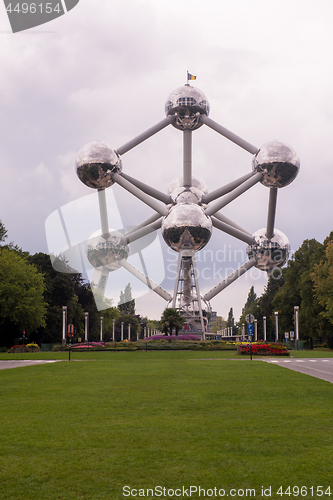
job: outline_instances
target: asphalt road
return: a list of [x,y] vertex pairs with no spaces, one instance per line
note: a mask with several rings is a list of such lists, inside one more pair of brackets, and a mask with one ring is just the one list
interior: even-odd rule
[[292,359],[271,359],[263,360],[269,363],[276,364],[283,367],[325,380],[333,383],[333,358],[316,358],[312,359],[308,358],[299,359]]
[[5,369],[13,368],[30,366],[38,364],[53,363],[57,362],[59,360],[0,360],[0,370]]

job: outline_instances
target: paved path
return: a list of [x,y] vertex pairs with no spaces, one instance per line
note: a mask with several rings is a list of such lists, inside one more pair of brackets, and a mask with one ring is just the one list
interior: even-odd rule
[[0,370],[5,369],[21,367],[36,365],[37,364],[54,363],[61,360],[0,360]]
[[333,383],[333,358],[317,358],[309,359],[311,358],[293,359],[271,359],[263,360],[269,363],[276,364],[283,367],[325,380]]

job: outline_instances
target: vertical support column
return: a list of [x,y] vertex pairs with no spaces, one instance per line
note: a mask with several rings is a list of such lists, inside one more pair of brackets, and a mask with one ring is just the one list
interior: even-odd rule
[[132,340],[131,339],[130,333],[131,331],[131,324],[129,324],[128,327],[128,341]]
[[255,341],[259,340],[258,339],[258,335],[257,331],[258,333],[257,326],[257,319],[254,320],[255,332]]
[[269,240],[270,239],[274,236],[274,230],[275,218],[277,199],[277,188],[273,187],[274,188],[270,188],[269,201],[268,213],[267,220],[266,236]]
[[146,327],[144,327],[144,338],[146,338]]
[[113,319],[112,335],[112,338],[114,342],[115,340],[115,319]]
[[103,238],[108,239],[110,235],[109,230],[108,216],[106,200],[106,196],[105,189],[100,189],[99,191],[98,189],[99,208],[100,212],[101,226],[102,234]]
[[124,339],[123,336],[123,332],[124,322],[121,322],[121,341],[125,340]]
[[192,186],[192,130],[184,130],[183,133],[183,186],[188,188]]
[[85,312],[85,342],[89,341],[88,340],[88,336],[89,322],[89,312]]
[[266,316],[263,316],[263,325],[264,341],[268,340],[266,338]]
[[276,329],[275,336],[275,342],[278,342],[279,338],[278,337],[278,311],[275,311],[275,331]]

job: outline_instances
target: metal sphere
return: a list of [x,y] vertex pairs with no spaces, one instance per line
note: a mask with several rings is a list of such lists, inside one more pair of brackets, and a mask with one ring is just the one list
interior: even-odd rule
[[[204,181],[200,178],[194,175],[192,175],[192,187],[199,191],[203,194],[207,194],[208,192],[207,187]],[[172,195],[172,193],[176,188],[180,188],[185,189],[183,186],[183,177],[182,175],[172,180],[168,188],[168,194]]]
[[96,141],[86,144],[79,152],[76,161],[76,172],[80,180],[89,187],[97,189],[104,189],[114,184],[111,177],[113,173],[120,172],[122,169],[121,159],[115,149],[106,143],[101,141]]
[[295,151],[285,143],[277,141],[270,141],[262,146],[253,159],[252,167],[254,172],[264,172],[264,177],[261,183],[268,187],[280,188],[289,185],[296,177],[300,168],[300,161]]
[[185,85],[185,86],[178,88],[173,92],[170,95],[165,105],[165,112],[167,116],[175,116],[176,118],[173,124],[176,128],[182,130],[186,129],[195,130],[201,126],[200,117],[202,115],[209,116],[209,104],[205,95],[200,90],[189,85]]
[[106,239],[100,235],[97,236],[95,232],[89,240],[86,247],[87,257],[91,265],[95,268],[104,267],[111,271],[115,271],[121,267],[120,260],[128,258],[129,250],[127,245],[122,243],[122,234],[117,231],[110,230],[110,235],[108,239]]
[[201,204],[203,194],[200,190],[193,187],[187,188],[183,187],[179,187],[175,189],[174,189],[170,195],[172,200],[175,204],[184,203],[188,203]]
[[169,213],[163,220],[161,228],[163,237],[168,246],[178,252],[183,249],[193,249],[195,252],[201,250],[208,242],[211,236],[212,230],[212,223],[210,218],[206,216],[202,209],[196,204],[188,203],[190,204],[179,204],[172,207]]
[[288,260],[290,252],[290,244],[288,238],[279,230],[275,229],[274,235],[270,240],[266,236],[266,230],[264,227],[253,234],[256,244],[247,247],[247,254],[250,259],[256,259],[256,267],[261,270],[271,273],[274,269],[282,267]]

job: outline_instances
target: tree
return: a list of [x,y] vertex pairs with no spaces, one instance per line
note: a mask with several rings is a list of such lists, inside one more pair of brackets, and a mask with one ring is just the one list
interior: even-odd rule
[[[30,263],[17,252],[3,247],[0,251],[0,323],[2,327],[2,338],[0,342],[4,345],[9,341],[13,342],[19,330],[21,334],[24,329],[28,334],[40,327],[46,326],[45,320],[47,309],[47,305],[44,299],[45,284],[43,275],[39,273],[36,267]],[[17,327],[13,329],[14,335],[11,334],[11,326]]]
[[311,348],[313,338],[323,335],[326,328],[324,319],[321,313],[323,309],[314,293],[313,284],[311,275],[316,264],[320,262],[324,256],[324,245],[318,242],[314,239],[309,240],[305,240],[301,246],[294,254],[289,262],[284,275],[284,284],[277,292],[272,302],[275,311],[279,311],[279,330],[286,331],[294,330],[294,305],[300,306],[299,321],[299,326],[301,338],[307,339]]
[[217,333],[217,332],[222,330],[226,327],[227,323],[223,318],[222,316],[218,316],[215,321],[212,321],[211,324],[211,333]]
[[185,319],[176,309],[172,308],[166,308],[163,313],[160,322],[162,332],[169,333],[171,336],[174,328],[177,336],[180,329],[181,330],[185,323]]
[[2,220],[0,220],[0,243],[5,241],[5,240],[7,237],[7,231],[3,223],[2,224]]
[[[311,275],[314,285],[315,294],[320,304],[324,309],[321,314],[333,325],[333,241],[331,240],[326,243],[324,259],[319,264],[315,264]],[[332,349],[333,346],[333,337],[329,339],[329,344]]]
[[250,290],[248,294],[247,300],[242,310],[242,314],[243,313],[247,310],[248,310],[251,305],[254,304],[257,298],[257,296],[254,290],[254,286],[251,286]]
[[235,322],[233,312],[233,308],[230,308],[228,315],[227,323],[227,327],[232,329],[232,335],[236,335],[237,333],[237,327],[235,326]]
[[133,316],[135,316],[135,301],[132,297],[132,292],[130,283],[129,282],[125,288],[124,292],[120,291],[120,299],[118,304],[118,308],[121,313],[126,314]]

